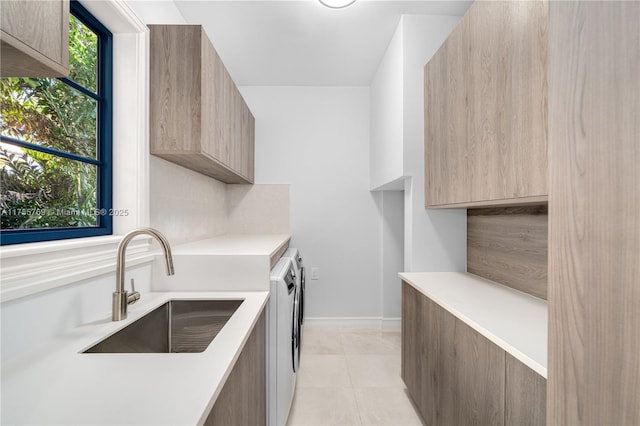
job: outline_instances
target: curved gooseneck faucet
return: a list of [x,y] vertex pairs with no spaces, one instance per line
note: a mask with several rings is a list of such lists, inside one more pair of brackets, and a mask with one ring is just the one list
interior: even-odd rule
[[125,267],[125,255],[128,244],[133,238],[139,235],[149,235],[155,238],[161,245],[165,259],[167,275],[174,275],[174,270],[171,249],[168,240],[158,231],[152,228],[140,228],[131,231],[123,237],[118,246],[117,253],[116,276],[116,290],[113,294],[112,305],[112,321],[118,321],[126,319],[128,305],[134,303],[140,299],[140,294],[133,287],[131,295],[124,289]]

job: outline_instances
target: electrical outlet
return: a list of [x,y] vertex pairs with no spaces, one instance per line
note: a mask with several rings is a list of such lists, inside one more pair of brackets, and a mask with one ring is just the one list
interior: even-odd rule
[[311,270],[311,279],[314,280],[318,280],[319,278],[319,268],[317,267],[312,267]]

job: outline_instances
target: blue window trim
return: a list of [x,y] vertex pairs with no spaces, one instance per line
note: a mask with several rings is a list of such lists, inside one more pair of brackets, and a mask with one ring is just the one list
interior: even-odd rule
[[[97,161],[98,165],[97,200],[97,208],[105,214],[98,215],[98,226],[94,227],[61,228],[49,229],[1,230],[0,235],[0,245],[7,245],[34,242],[39,242],[97,236],[109,235],[113,233],[112,215],[109,214],[112,207],[112,126],[113,118],[112,107],[112,75],[113,53],[112,33],[92,15],[77,1],[73,0],[70,5],[71,13],[93,31],[98,37],[98,96],[87,92],[83,87],[82,92],[98,101],[98,144]],[[75,88],[80,85],[68,78],[59,78],[64,82]],[[32,145],[27,148],[46,152],[37,145]],[[50,154],[59,155],[55,151]],[[21,143],[22,146],[30,144]],[[13,142],[7,138],[7,142]]]

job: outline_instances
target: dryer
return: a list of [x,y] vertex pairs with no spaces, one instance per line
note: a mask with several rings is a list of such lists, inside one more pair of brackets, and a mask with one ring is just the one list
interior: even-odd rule
[[268,424],[272,426],[281,426],[286,424],[295,391],[296,378],[299,356],[299,325],[299,292],[295,270],[291,259],[282,257],[271,271],[270,286],[270,296],[268,306],[268,346],[267,363],[268,377],[267,410]]

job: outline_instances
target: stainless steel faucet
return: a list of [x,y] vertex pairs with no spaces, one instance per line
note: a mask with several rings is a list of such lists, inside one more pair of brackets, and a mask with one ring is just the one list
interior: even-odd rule
[[125,268],[125,254],[128,243],[135,237],[139,235],[149,235],[155,238],[161,245],[164,255],[167,275],[174,275],[174,270],[172,256],[170,246],[168,240],[158,231],[152,228],[141,228],[128,232],[120,242],[117,251],[116,280],[116,290],[113,294],[112,303],[112,321],[119,321],[127,318],[127,307],[140,299],[140,294],[136,291],[132,279],[132,292],[128,293],[124,288]]

